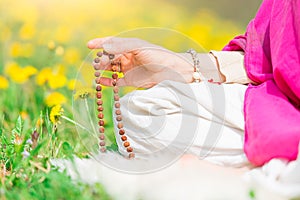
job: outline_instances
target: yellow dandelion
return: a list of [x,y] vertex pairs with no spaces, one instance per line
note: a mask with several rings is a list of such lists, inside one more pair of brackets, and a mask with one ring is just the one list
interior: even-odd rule
[[25,120],[29,118],[29,114],[25,111],[22,111],[21,110],[20,115],[23,121],[24,120]]
[[55,42],[53,41],[49,41],[47,45],[48,49],[50,50],[54,50],[56,46]]
[[17,42],[14,42],[10,47],[10,55],[13,57],[17,57],[21,56],[22,52],[21,48],[21,44]]
[[27,58],[33,55],[34,50],[34,46],[30,43],[21,43],[15,42],[11,44],[10,49],[10,55],[13,57],[27,57]]
[[63,75],[61,74],[57,74],[53,75],[53,73],[49,78],[48,82],[49,86],[51,89],[55,89],[60,88],[65,86],[67,82],[67,78]]
[[51,108],[50,115],[49,117],[51,122],[54,124],[60,123],[59,122],[59,120],[61,116],[62,116],[64,111],[60,104],[56,105]]
[[28,65],[24,67],[22,71],[25,75],[29,77],[33,75],[37,74],[38,70],[34,67],[30,65]]
[[14,62],[9,62],[11,63],[7,63],[6,67],[5,72],[15,83],[22,84],[26,82],[31,76],[36,74],[37,73],[37,69],[32,66],[27,66],[23,68],[18,65],[18,64]]
[[33,38],[35,34],[36,30],[34,24],[30,23],[25,23],[21,28],[19,32],[19,35],[21,39],[25,40]]
[[95,90],[91,88],[86,87],[84,88],[83,88],[76,90],[75,94],[73,95],[74,99],[75,100],[80,99],[78,98],[83,99],[84,99],[89,97],[95,95]]
[[41,85],[39,86],[43,85],[48,82],[49,78],[52,76],[52,72],[51,68],[47,67],[45,68],[44,68],[40,71],[36,77],[36,81],[37,85]]
[[62,56],[64,53],[64,48],[62,46],[58,46],[55,50],[55,54],[59,56]]
[[0,89],[7,89],[9,86],[9,82],[8,81],[5,77],[0,75]]
[[54,92],[50,94],[46,97],[45,102],[48,107],[54,106],[55,105],[62,104],[66,102],[66,97],[62,94],[58,92]]
[[76,79],[73,79],[69,80],[69,81],[67,86],[69,90],[74,90],[77,83]]

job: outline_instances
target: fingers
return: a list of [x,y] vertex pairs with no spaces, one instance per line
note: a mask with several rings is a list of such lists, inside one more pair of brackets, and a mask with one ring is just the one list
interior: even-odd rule
[[[157,84],[157,82],[142,82],[138,84],[139,83],[132,83],[130,84],[126,83],[126,82],[124,78],[120,78],[119,80],[118,78],[117,85],[121,87],[124,86],[131,86],[141,88],[150,88]],[[100,81],[101,85],[109,86],[109,87],[113,86],[112,83],[113,79],[105,77],[100,77]]]
[[91,40],[87,43],[88,48],[93,49],[98,49],[103,48],[103,45],[105,42],[106,41],[108,40],[113,37],[105,37],[103,38],[98,38]]
[[[111,64],[112,60],[110,60],[108,56],[102,56],[97,62],[93,61],[93,65],[95,70],[103,70],[112,71],[112,66]],[[128,63],[127,59],[123,56],[121,55],[117,55],[116,57],[115,55],[114,62],[117,62],[124,63],[124,66],[129,65],[126,63]],[[121,66],[121,69],[126,68],[126,67]]]
[[[100,77],[100,84],[107,86],[112,86],[112,83],[113,79],[111,78],[104,77]],[[126,86],[126,84],[124,78],[119,78],[117,82],[117,85],[120,86]]]
[[143,40],[142,40],[135,38],[128,38],[110,37],[106,37],[102,38],[97,38],[89,41],[88,44],[88,48],[93,49],[103,48],[103,49],[109,53],[114,54],[121,54],[130,52],[135,53],[141,49],[144,48],[150,47],[154,47],[155,45],[149,43]]

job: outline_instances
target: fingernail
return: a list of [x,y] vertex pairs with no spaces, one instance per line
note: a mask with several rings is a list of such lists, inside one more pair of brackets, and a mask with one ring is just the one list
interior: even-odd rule
[[94,47],[95,45],[94,41],[92,40],[88,42],[87,45],[89,47]]

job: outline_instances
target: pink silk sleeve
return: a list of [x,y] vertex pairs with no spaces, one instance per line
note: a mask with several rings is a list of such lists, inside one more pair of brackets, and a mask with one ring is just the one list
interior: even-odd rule
[[245,123],[245,139],[244,150],[250,162],[257,166],[262,165],[273,158],[283,158],[289,160],[295,160],[298,154],[298,147],[300,139],[300,34],[300,0],[264,0],[255,18],[249,23],[245,35],[234,38],[223,50],[230,51],[242,50],[245,52],[244,63],[248,77],[257,84],[249,86],[246,92],[244,105]]

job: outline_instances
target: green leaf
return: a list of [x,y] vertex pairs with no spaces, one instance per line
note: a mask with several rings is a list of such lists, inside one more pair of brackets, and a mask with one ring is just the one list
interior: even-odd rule
[[31,149],[30,156],[31,157],[38,155],[40,149],[44,146],[47,141],[45,140],[39,143],[38,144],[32,151]]
[[108,151],[112,151],[117,152],[118,150],[118,145],[114,143],[109,146],[107,148]]
[[255,192],[252,188],[249,192],[249,195],[250,199],[255,199],[256,197]]
[[21,135],[23,128],[23,122],[21,116],[19,115],[16,122],[15,127],[15,129],[13,129],[13,132],[18,133],[16,134]]
[[64,142],[62,145],[62,151],[67,157],[71,157],[73,153],[73,149],[71,145],[67,142]]

